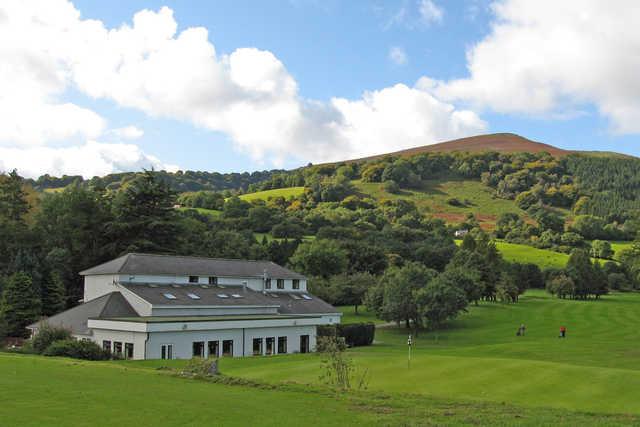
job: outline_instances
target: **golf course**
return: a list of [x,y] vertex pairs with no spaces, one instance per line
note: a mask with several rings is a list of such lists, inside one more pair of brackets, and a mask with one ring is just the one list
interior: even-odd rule
[[[92,362],[5,353],[0,354],[0,399],[16,403],[0,406],[0,420],[7,425],[94,425],[131,424],[196,425],[208,420],[215,425],[244,425],[256,420],[257,414],[270,414],[269,419],[260,418],[261,425],[297,425],[303,419],[320,418],[323,425],[371,424],[392,425],[466,424],[485,423],[528,425],[573,425],[580,424],[619,425],[640,423],[640,347],[640,332],[635,326],[640,320],[640,293],[615,293],[596,301],[557,300],[540,290],[528,291],[517,304],[481,303],[437,333],[420,331],[415,339],[410,363],[408,359],[407,329],[379,323],[374,346],[349,349],[357,375],[365,374],[367,388],[344,393],[333,393],[320,382],[322,356],[316,354],[250,358],[220,359],[220,369],[227,382],[211,382],[176,377],[175,372],[187,361],[126,361]],[[346,322],[373,320],[362,306],[357,316],[351,307],[344,307]],[[527,334],[516,337],[516,329],[524,322]],[[567,338],[558,338],[559,326],[567,327]],[[30,413],[28,424],[21,421],[24,413]]]

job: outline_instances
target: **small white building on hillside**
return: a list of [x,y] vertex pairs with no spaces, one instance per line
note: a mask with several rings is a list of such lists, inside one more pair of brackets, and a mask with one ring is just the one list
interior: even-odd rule
[[[250,356],[269,355],[313,351],[316,343],[316,326],[340,323],[341,313],[334,307],[307,292],[307,281],[304,276],[268,261],[233,260],[131,253],[81,272],[84,277],[84,303],[42,321],[51,325],[68,328],[76,338],[91,340],[121,357],[133,359],[179,359],[195,357]],[[41,322],[28,326],[35,334]]]

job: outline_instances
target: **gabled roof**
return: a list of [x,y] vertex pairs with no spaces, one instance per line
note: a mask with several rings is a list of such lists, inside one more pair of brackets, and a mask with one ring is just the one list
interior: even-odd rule
[[260,261],[229,259],[221,259],[197,257],[130,253],[118,258],[80,272],[81,275],[95,275],[112,274],[135,275],[139,274],[150,275],[158,275],[181,276],[194,275],[228,277],[263,277],[265,272],[269,278],[294,279],[306,279],[303,275],[287,269],[269,261]]
[[89,335],[90,331],[87,326],[87,318],[94,318],[139,317],[138,313],[134,310],[120,292],[112,292],[62,312],[38,322],[31,324],[26,328],[37,328],[41,322],[46,323],[51,326],[69,329],[73,334],[82,335]]
[[[243,306],[278,307],[278,313],[286,315],[339,313],[338,309],[318,298],[305,292],[262,292],[239,286],[226,286],[222,288],[218,286],[197,285],[120,284],[125,288],[151,304],[155,306],[191,306],[195,308],[205,306]],[[166,298],[165,293],[171,294],[174,298]],[[194,299],[188,295],[193,294],[200,298]],[[233,294],[239,295],[239,298],[234,298]],[[218,295],[227,295],[222,298]]]

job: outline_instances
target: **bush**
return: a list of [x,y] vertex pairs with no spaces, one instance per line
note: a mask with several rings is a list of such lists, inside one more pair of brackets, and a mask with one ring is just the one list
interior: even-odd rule
[[455,207],[465,207],[465,204],[458,199],[454,197],[455,198],[450,198],[446,200],[447,204],[448,204]]
[[72,338],[69,330],[58,327],[53,327],[43,322],[38,329],[38,333],[32,340],[31,346],[34,352],[41,354],[53,343],[56,341],[67,340]]
[[395,181],[391,180],[388,180],[383,183],[383,189],[389,193],[396,194],[400,192],[400,187]]
[[98,345],[91,341],[81,341],[73,339],[66,339],[64,340],[56,341],[49,345],[43,353],[46,356],[62,356],[88,360],[106,360],[110,358],[110,353],[104,350]]
[[337,334],[345,339],[345,343],[350,347],[361,346],[367,346],[372,344],[375,336],[375,325],[372,323],[358,323],[356,324],[347,324],[343,325],[341,324],[337,325]]
[[[364,346],[371,345],[373,342],[375,334],[375,324],[368,322],[370,323],[340,324],[336,325],[318,326],[317,329],[317,338],[328,337],[338,337],[342,338],[348,347]],[[318,341],[318,351],[322,351],[321,348],[320,341]]]

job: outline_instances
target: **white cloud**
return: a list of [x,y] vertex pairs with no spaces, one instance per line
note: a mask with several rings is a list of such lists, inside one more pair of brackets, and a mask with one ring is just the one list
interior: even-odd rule
[[640,8],[635,0],[624,0],[609,2],[577,0],[551,1],[506,0],[493,5],[494,20],[491,33],[467,52],[469,77],[440,83],[435,88],[436,95],[451,100],[463,100],[478,108],[486,107],[498,112],[531,114],[552,117],[571,116],[586,105],[594,105],[601,114],[610,119],[613,131],[621,133],[640,133],[640,25]]
[[433,2],[432,0],[420,0],[419,5],[419,11],[421,19],[425,24],[439,23],[442,22],[444,14],[444,10]]
[[81,175],[86,178],[120,172],[145,169],[150,169],[176,171],[178,166],[165,164],[156,158],[141,151],[136,145],[128,144],[108,144],[90,141],[83,145],[63,148],[38,147],[20,148],[0,148],[0,171],[7,171],[15,168],[22,176],[34,178],[46,173],[56,176],[65,174],[72,175]]
[[[28,70],[11,100],[15,102],[24,90],[44,103],[59,106],[56,101],[70,87],[96,99],[109,99],[121,106],[140,110],[151,116],[183,120],[209,130],[226,133],[240,150],[250,154],[259,162],[281,164],[287,157],[316,162],[375,154],[477,133],[487,126],[476,114],[467,110],[458,110],[451,104],[440,100],[425,88],[400,85],[366,92],[360,100],[336,98],[327,103],[306,99],[299,95],[297,83],[280,60],[273,53],[253,48],[240,48],[226,55],[218,55],[206,29],[197,27],[177,31],[178,25],[171,10],[165,6],[157,11],[142,10],[134,15],[132,23],[108,30],[101,21],[81,19],[80,14],[71,4],[63,0],[48,0],[41,2],[12,2],[0,4],[0,34],[6,40],[25,40],[15,48],[7,41],[0,50],[0,61],[4,63],[16,57],[36,58],[15,63]],[[11,162],[33,172],[37,163],[45,171],[71,172],[88,170],[87,174],[138,167],[141,161],[153,159],[131,144],[92,145],[60,148],[55,152],[43,148],[38,151],[23,151],[25,157],[32,155],[39,160],[31,167],[21,161],[17,151],[5,150],[4,167],[11,168]],[[88,119],[92,112],[75,105],[77,114],[73,121],[60,120],[59,139],[70,134],[92,138],[103,132],[104,124],[98,116]],[[107,147],[125,147],[135,160],[121,162]],[[56,128],[49,123],[42,138],[24,138],[44,143]],[[125,128],[117,131],[123,136],[136,136],[139,132]],[[0,136],[13,128],[0,121]],[[53,156],[57,161],[47,160],[39,152]],[[10,85],[0,83],[0,93]],[[83,158],[93,167],[83,167]],[[81,111],[88,117],[79,121]]]
[[124,127],[120,128],[113,129],[112,132],[115,136],[121,139],[133,140],[141,138],[144,134],[143,130],[133,125],[129,125]]
[[398,46],[390,48],[388,55],[389,60],[391,60],[394,64],[399,65],[403,65],[407,64],[408,60],[407,55],[405,51],[402,47],[396,47]]

